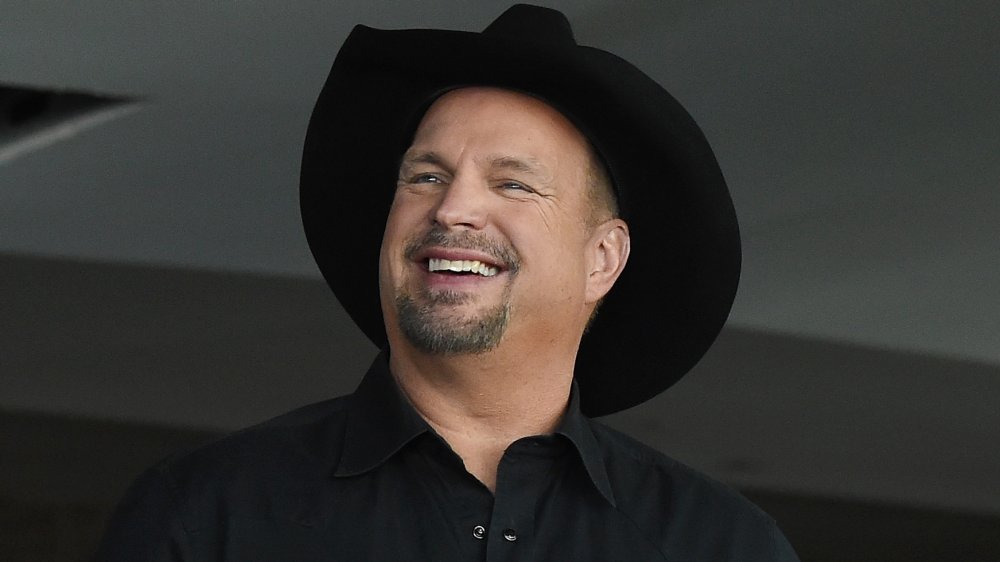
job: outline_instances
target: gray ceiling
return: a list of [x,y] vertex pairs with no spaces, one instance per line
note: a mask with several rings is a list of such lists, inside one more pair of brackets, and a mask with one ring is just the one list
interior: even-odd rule
[[[767,333],[794,342],[801,338],[956,362],[937,369],[938,383],[922,385],[930,401],[960,365],[975,365],[975,376],[1000,370],[1000,188],[1000,77],[999,4],[995,2],[616,2],[594,0],[545,3],[563,10],[576,26],[578,41],[621,54],[655,77],[690,109],[714,145],[736,201],[744,236],[745,272],[730,326],[741,333]],[[136,106],[27,137],[0,138],[0,254],[217,272],[315,281],[319,278],[300,230],[296,193],[299,152],[310,109],[339,46],[355,22],[380,27],[445,27],[479,30],[501,11],[494,2],[409,2],[2,2],[0,21],[0,82],[138,98]],[[21,387],[0,400],[0,407],[142,415],[127,396],[96,409],[70,394],[47,400],[44,389]],[[977,377],[979,423],[997,418],[990,408],[1000,384],[990,386]],[[188,424],[228,426],[244,420],[237,414],[216,418],[193,415]],[[7,306],[12,326],[29,326],[30,308]],[[951,422],[961,421],[967,397],[950,398]],[[339,330],[352,330],[337,307],[330,308]],[[179,424],[186,421],[154,413],[149,419]],[[979,475],[1000,468],[988,459]],[[821,404],[824,397],[810,393],[809,404]],[[985,502],[1000,511],[1000,498]]]

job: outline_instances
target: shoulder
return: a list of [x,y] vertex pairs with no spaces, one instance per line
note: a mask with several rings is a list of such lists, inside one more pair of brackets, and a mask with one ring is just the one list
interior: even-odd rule
[[[347,407],[352,396],[348,395],[305,406],[254,426],[230,434],[198,448],[173,454],[146,471],[134,484],[130,494],[137,499],[142,498],[142,489],[159,490],[158,494],[150,494],[151,501],[171,505],[187,530],[196,529],[211,522],[213,512],[218,508],[245,513],[252,513],[266,504],[271,516],[282,517],[283,500],[305,492],[307,498],[311,487],[317,486],[336,464],[342,447]],[[293,513],[283,514],[294,519]]]
[[236,468],[264,470],[272,463],[266,462],[278,456],[309,462],[322,462],[336,447],[337,442],[341,439],[347,404],[350,399],[349,395],[305,406],[253,426],[234,432],[203,446],[173,455],[164,461],[165,468],[175,473],[183,473],[196,468],[200,470],[230,470]]
[[97,558],[101,560],[172,560],[181,555],[187,556],[218,539],[212,533],[213,523],[223,517],[266,518],[296,525],[305,523],[310,515],[309,507],[299,500],[308,497],[338,458],[349,396],[325,401],[298,409],[258,425],[234,433],[196,449],[172,455],[147,470],[135,480],[120,502],[107,527]]
[[692,496],[707,501],[707,505],[724,510],[745,511],[757,517],[770,518],[766,514],[733,489],[645,444],[627,435],[593,420],[592,429],[604,455],[616,496],[626,501],[649,496],[651,491],[656,491],[658,499],[680,500]]
[[616,500],[618,511],[628,518],[670,558],[751,561],[798,560],[771,517],[736,491],[700,472],[624,434],[592,420],[591,425],[602,452]]
[[225,436],[218,440],[193,450],[179,453],[168,458],[155,468],[171,479],[176,490],[191,493],[203,492],[220,487],[238,487],[242,484],[256,486],[262,481],[286,481],[291,478],[306,478],[328,469],[337,461],[342,443],[348,403],[350,395],[305,406],[264,422]]

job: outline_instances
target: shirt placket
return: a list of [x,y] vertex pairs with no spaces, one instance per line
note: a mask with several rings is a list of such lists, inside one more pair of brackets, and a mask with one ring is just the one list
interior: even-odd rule
[[493,498],[488,489],[467,472],[461,460],[440,438],[428,436],[420,445],[418,453],[411,458],[410,469],[422,476],[418,480],[430,494],[430,498],[441,517],[440,521],[446,525],[463,560],[485,560],[487,556],[487,538],[493,504]]
[[531,559],[535,546],[536,506],[552,475],[556,457],[537,440],[529,438],[512,444],[503,457],[498,468],[497,482],[490,525],[487,531],[487,549],[486,560],[490,562]]

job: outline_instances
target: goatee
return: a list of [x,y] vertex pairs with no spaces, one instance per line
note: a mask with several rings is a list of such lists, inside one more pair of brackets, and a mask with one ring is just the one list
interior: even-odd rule
[[413,259],[417,253],[428,247],[475,249],[492,256],[495,264],[505,269],[508,280],[508,284],[498,305],[479,311],[472,316],[464,316],[455,311],[455,307],[473,300],[477,295],[452,291],[431,291],[423,288],[417,298],[398,287],[395,298],[395,305],[401,332],[413,345],[424,352],[438,354],[472,354],[481,353],[494,349],[500,343],[509,321],[510,313],[510,279],[517,275],[520,267],[520,258],[515,249],[508,244],[493,240],[480,233],[464,232],[449,232],[439,229],[433,229],[420,238],[407,243],[404,253],[407,259]]
[[395,302],[400,329],[406,338],[421,351],[434,354],[478,354],[494,349],[501,341],[509,320],[510,308],[505,297],[501,303],[474,316],[464,317],[446,308],[468,299],[468,295],[449,292],[444,292],[433,295],[423,294],[423,304],[418,304],[409,294],[398,293]]

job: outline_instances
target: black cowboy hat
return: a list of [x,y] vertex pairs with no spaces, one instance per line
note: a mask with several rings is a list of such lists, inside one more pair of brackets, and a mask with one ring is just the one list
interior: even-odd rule
[[532,94],[558,109],[588,137],[608,167],[624,219],[629,225],[633,245],[629,262],[582,341],[575,368],[584,413],[594,417],[626,409],[660,393],[694,367],[716,338],[729,313],[738,283],[741,257],[738,227],[731,199],[715,157],[701,130],[678,102],[655,81],[624,60],[604,51],[577,45],[566,17],[553,9],[516,4],[480,33],[439,30],[379,30],[357,25],[338,54],[309,122],[301,170],[301,208],[306,236],[322,274],[352,319],[379,348],[387,345],[378,290],[379,247],[396,182],[399,163],[425,110],[442,92],[468,85],[495,86]]

